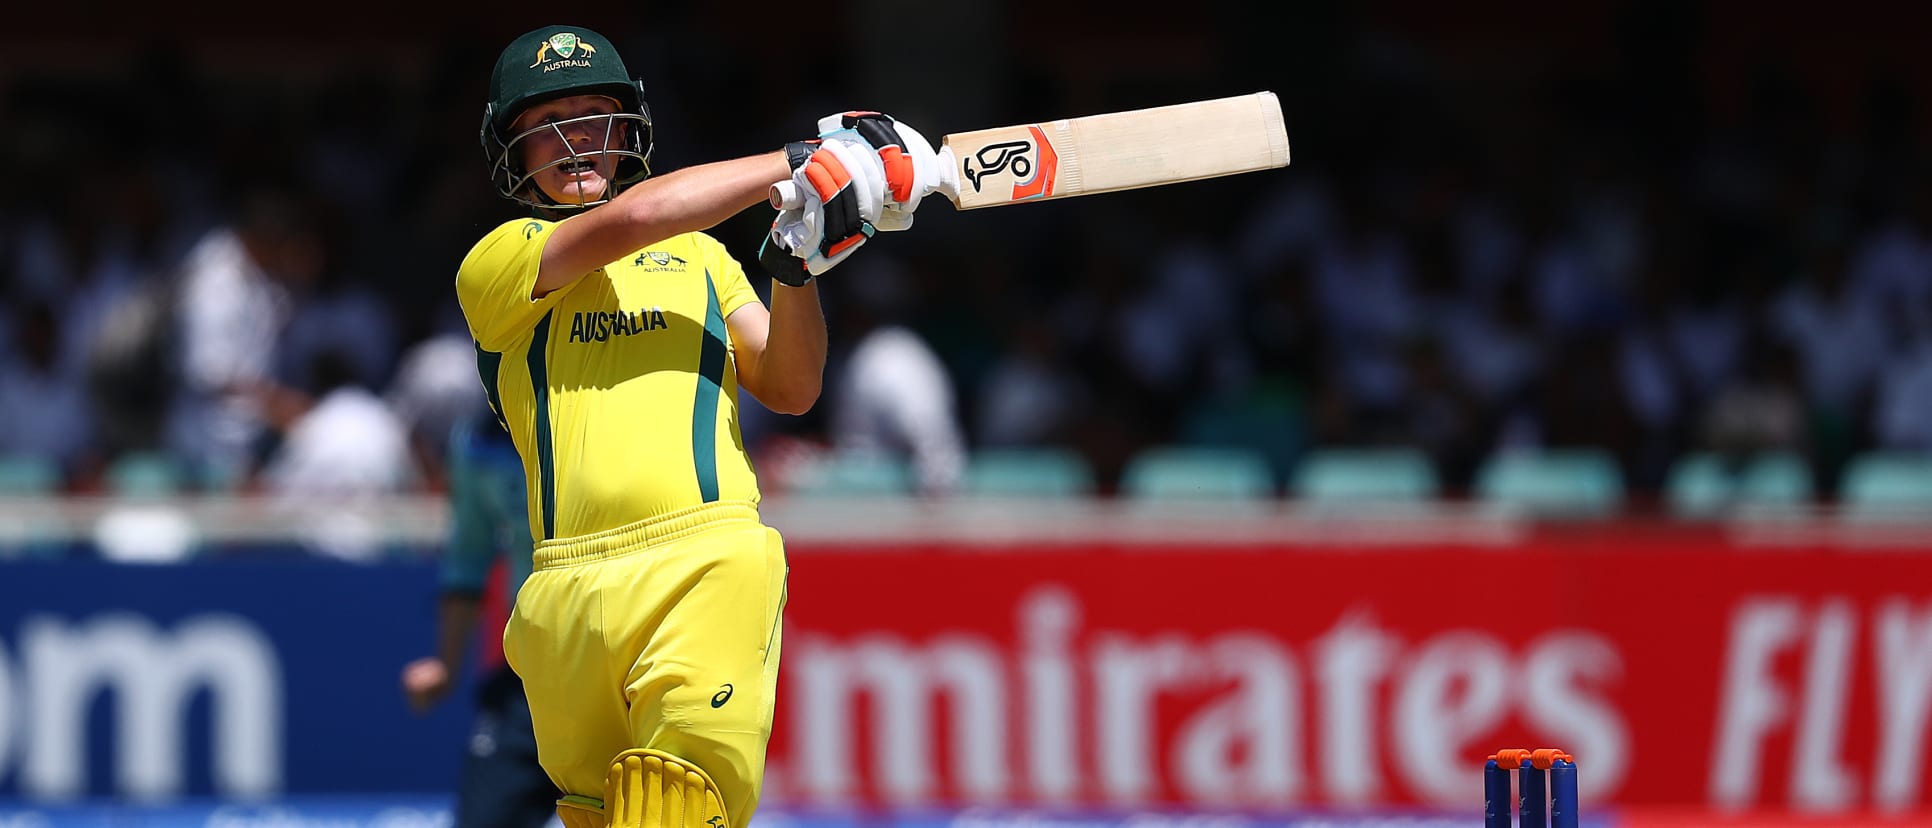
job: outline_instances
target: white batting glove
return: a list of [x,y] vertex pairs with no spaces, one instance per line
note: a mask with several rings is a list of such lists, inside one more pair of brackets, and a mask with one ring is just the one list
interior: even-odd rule
[[[810,279],[788,273],[782,278],[778,269],[801,270],[813,277],[821,274],[848,258],[876,232],[872,223],[864,223],[859,231],[831,245],[823,243],[827,237],[822,223],[824,216],[815,198],[807,198],[807,205],[780,211],[777,215],[760,255],[761,262],[772,275],[783,283],[800,286]],[[770,257],[779,255],[794,259],[796,264],[778,262]]]
[[880,215],[873,220],[878,230],[897,231],[908,229],[913,224],[913,214],[924,197],[934,191],[940,182],[941,168],[936,152],[917,130],[882,113],[867,111],[852,111],[823,117],[818,124],[822,134],[848,130],[856,132],[877,154],[881,162],[886,184],[885,204]]
[[[820,170],[830,166],[824,155],[828,153],[845,171],[850,180],[849,190],[855,198],[859,218],[866,223],[877,223],[890,197],[888,174],[882,156],[856,130],[838,129],[823,133],[819,139],[819,148],[806,164],[794,169],[793,181],[803,184],[820,174]],[[827,193],[821,180],[816,188],[823,202],[831,202],[836,193]]]
[[[813,140],[788,144],[785,150],[794,175],[773,186],[773,202],[780,210],[760,254],[761,264],[782,283],[798,286],[847,258],[875,232],[874,222],[879,219],[887,198],[884,167],[879,154],[854,131],[840,128]],[[785,262],[787,255],[799,261]]]

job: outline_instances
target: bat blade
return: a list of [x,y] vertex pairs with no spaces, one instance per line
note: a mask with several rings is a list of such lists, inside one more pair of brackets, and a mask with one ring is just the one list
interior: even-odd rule
[[[936,191],[964,210],[1164,185],[1282,167],[1289,163],[1289,145],[1279,101],[1271,92],[943,135],[939,150],[942,179]],[[803,203],[802,195],[789,180],[773,185],[770,200],[775,209],[790,209]]]
[[1282,167],[1289,163],[1289,146],[1279,102],[1272,92],[944,135],[940,152],[946,176],[938,191],[962,210],[1030,202],[1170,184]]

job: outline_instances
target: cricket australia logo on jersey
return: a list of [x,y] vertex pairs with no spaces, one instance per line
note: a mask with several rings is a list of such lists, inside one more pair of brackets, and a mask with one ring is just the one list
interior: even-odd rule
[[655,251],[646,251],[638,254],[633,263],[634,267],[645,272],[684,272],[689,264],[685,259],[668,253]]
[[598,311],[578,312],[573,315],[569,342],[604,342],[615,336],[631,336],[647,332],[666,329],[668,325],[662,308],[653,306],[632,311]]

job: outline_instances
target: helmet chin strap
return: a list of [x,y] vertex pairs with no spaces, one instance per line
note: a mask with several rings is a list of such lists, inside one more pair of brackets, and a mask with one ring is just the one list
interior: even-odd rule
[[579,203],[559,202],[533,183],[529,186],[535,191],[535,198],[525,202],[535,210],[549,218],[559,219],[582,212],[588,209],[608,202],[609,197],[588,203]]
[[617,193],[608,190],[604,197],[593,201],[585,202],[560,202],[543,192],[538,187],[537,195],[544,203],[540,209],[558,213],[577,213],[609,202]]

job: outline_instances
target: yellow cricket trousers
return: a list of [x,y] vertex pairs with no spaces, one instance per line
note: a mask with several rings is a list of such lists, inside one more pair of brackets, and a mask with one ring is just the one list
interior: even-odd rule
[[505,658],[523,680],[532,715],[540,763],[562,792],[603,800],[606,775],[616,754],[632,748],[651,748],[694,763],[716,782],[733,828],[746,827],[757,805],[774,711],[787,566],[780,534],[760,523],[755,506],[747,501],[704,505],[594,535],[538,543],[531,577],[522,585],[504,633]]

